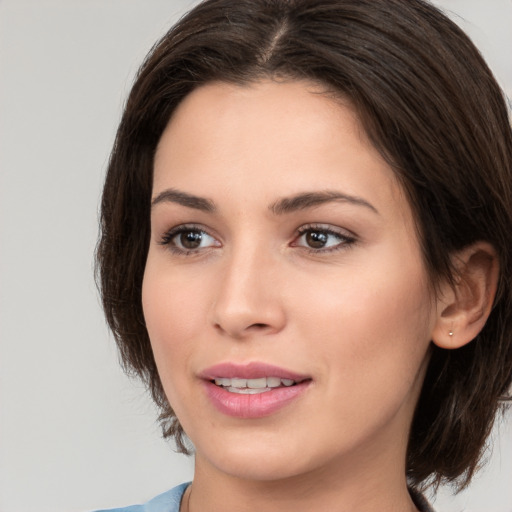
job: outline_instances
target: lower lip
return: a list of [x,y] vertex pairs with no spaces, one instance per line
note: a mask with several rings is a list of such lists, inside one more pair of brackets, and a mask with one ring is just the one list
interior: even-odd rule
[[309,385],[311,381],[306,381],[287,387],[280,387],[256,394],[243,394],[230,392],[219,386],[209,381],[205,381],[205,387],[207,395],[215,407],[222,413],[229,416],[246,419],[260,418],[268,416],[278,411],[288,405],[303,394]]

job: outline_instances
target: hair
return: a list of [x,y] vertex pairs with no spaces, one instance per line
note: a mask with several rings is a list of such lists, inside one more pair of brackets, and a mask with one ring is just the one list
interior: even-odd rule
[[454,282],[451,255],[476,241],[488,241],[497,251],[500,268],[498,291],[488,322],[476,339],[458,350],[444,350],[432,344],[431,358],[411,428],[407,454],[407,475],[413,487],[446,481],[465,487],[478,467],[489,432],[512,382],[512,138],[505,98],[481,55],[465,34],[438,9],[421,0],[207,0],[188,12],[151,50],[140,69],[128,99],[112,151],[101,204],[101,232],[97,250],[97,275],[106,318],[118,345],[125,370],[143,379],[161,411],[160,419],[164,437],[174,437],[180,451],[187,453],[181,426],[165,396],[151,348],[142,309],[141,290],[149,242],[153,163],[156,146],[176,107],[192,90],[214,80],[243,85],[263,79],[306,80],[321,84],[352,103],[371,142],[391,166],[407,194],[416,222],[426,268],[434,285],[444,279]]

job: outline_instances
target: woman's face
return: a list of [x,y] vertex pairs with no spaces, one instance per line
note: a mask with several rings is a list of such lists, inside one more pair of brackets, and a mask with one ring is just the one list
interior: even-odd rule
[[436,304],[431,294],[410,207],[392,171],[369,143],[351,107],[329,98],[311,83],[266,81],[243,87],[216,82],[197,89],[181,103],[160,140],[155,159],[151,227],[152,233],[143,286],[143,307],[154,354],[166,395],[196,450],[196,465],[224,474],[260,480],[285,478],[327,468],[355,473],[363,466],[370,475],[372,466],[403,468],[409,427],[424,375],[429,343],[436,318]]

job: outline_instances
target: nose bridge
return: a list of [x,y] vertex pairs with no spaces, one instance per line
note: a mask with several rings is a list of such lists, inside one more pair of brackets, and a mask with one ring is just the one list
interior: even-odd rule
[[250,240],[240,240],[240,244],[234,244],[224,259],[222,268],[218,280],[218,290],[213,308],[213,320],[216,327],[222,331],[234,337],[239,338],[255,332],[266,333],[279,331],[284,326],[285,317],[279,295],[276,279],[278,272],[278,264],[268,244],[254,238]]

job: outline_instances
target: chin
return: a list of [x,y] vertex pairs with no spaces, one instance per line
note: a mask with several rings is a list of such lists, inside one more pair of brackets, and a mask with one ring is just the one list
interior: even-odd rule
[[260,450],[259,453],[245,454],[225,454],[217,464],[217,469],[226,474],[245,480],[256,482],[280,481],[296,477],[304,473],[308,465],[303,461],[299,464],[295,464],[286,453],[268,453],[268,450]]
[[204,460],[223,473],[247,480],[259,481],[280,480],[295,476],[303,471],[306,464],[301,443],[288,439],[287,443],[283,443],[283,437],[276,435],[265,435],[259,432],[245,430],[245,432],[224,432],[220,438],[211,434],[203,438],[206,442],[196,444],[196,458]]
[[314,439],[302,436],[290,436],[289,428],[287,433],[277,432],[263,433],[248,429],[244,432],[224,432],[220,438],[213,435],[203,437],[205,443],[196,445],[196,458],[214,467],[223,474],[250,481],[258,482],[281,481],[295,478],[314,471],[328,465],[332,458],[332,451],[325,453],[318,445],[315,450]]

